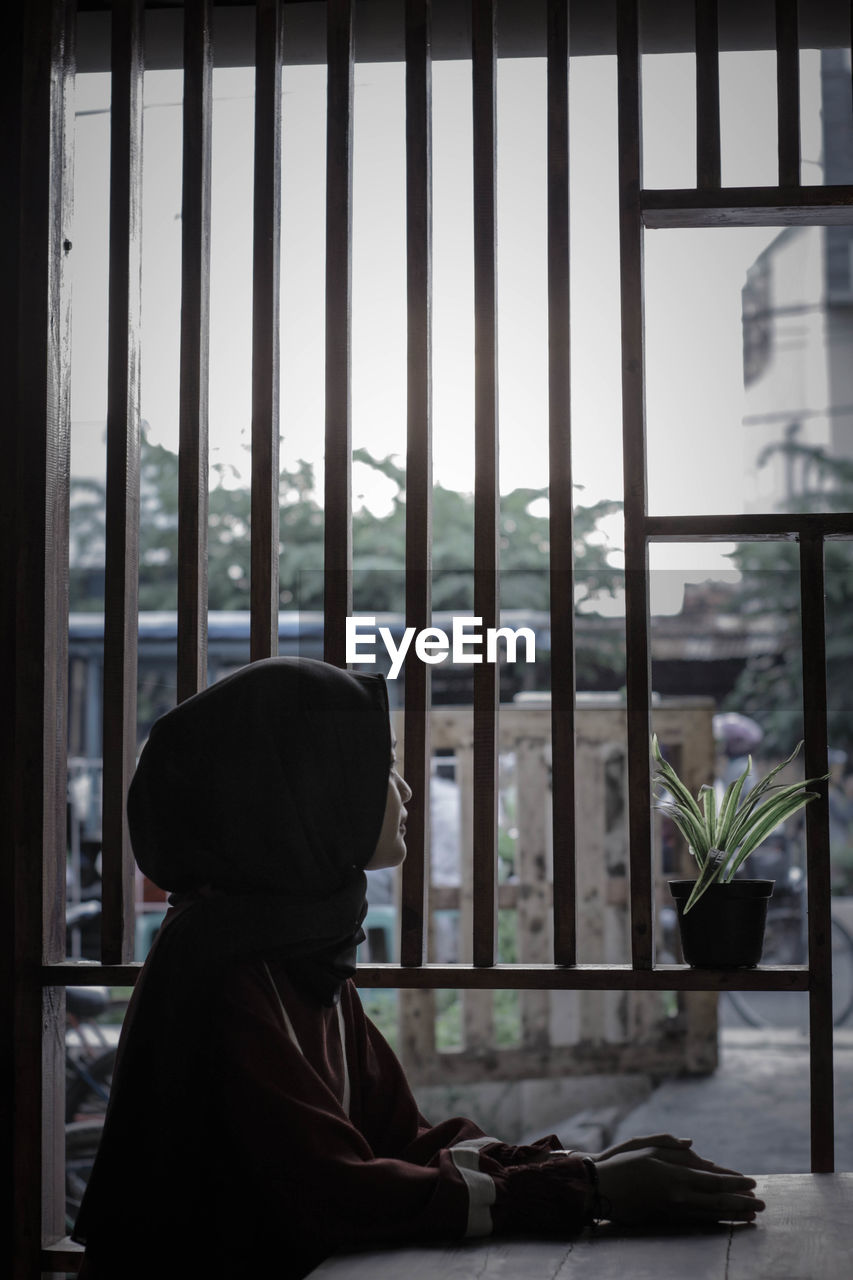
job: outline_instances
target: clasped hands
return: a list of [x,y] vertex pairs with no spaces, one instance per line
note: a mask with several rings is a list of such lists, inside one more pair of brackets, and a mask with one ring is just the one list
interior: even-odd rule
[[667,1133],[634,1138],[597,1153],[574,1151],[552,1155],[590,1156],[595,1162],[598,1178],[598,1193],[612,1221],[632,1225],[657,1223],[677,1225],[712,1223],[721,1221],[752,1222],[766,1205],[754,1195],[755,1180],[701,1157],[692,1150],[692,1140],[675,1138]]

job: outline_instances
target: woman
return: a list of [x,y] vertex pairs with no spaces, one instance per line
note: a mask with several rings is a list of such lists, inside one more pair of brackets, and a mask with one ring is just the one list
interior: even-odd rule
[[385,681],[302,659],[273,659],[248,666],[181,705],[154,724],[127,798],[133,851],[143,873],[172,894],[169,911],[140,976],[123,1029],[104,1135],[74,1233],[86,1246],[84,1276],[255,1277],[269,1272],[292,1280],[305,1275],[332,1249],[509,1232],[575,1234],[597,1214],[637,1223],[651,1217],[672,1221],[751,1220],[763,1206],[752,1194],[752,1181],[695,1156],[688,1143],[665,1135],[637,1140],[593,1157],[562,1152],[554,1135],[531,1147],[508,1147],[459,1117],[431,1127],[418,1110],[396,1056],[362,1010],[352,978],[366,905],[366,870],[397,865],[405,858],[405,806],[412,793],[396,769]]

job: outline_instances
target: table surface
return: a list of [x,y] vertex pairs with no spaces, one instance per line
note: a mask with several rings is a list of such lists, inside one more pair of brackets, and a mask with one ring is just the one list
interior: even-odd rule
[[853,1173],[832,1174],[789,1174],[756,1176],[756,1193],[768,1205],[756,1223],[698,1229],[690,1232],[617,1230],[605,1225],[573,1242],[495,1239],[344,1255],[329,1259],[312,1273],[311,1280],[470,1280],[566,1280],[576,1276],[588,1280],[818,1280],[836,1280],[853,1272]]

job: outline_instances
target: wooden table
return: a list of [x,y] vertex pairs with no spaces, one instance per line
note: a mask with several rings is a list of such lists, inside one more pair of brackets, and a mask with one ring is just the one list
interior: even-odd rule
[[755,1225],[719,1226],[687,1233],[618,1231],[606,1225],[574,1242],[495,1240],[342,1255],[328,1260],[313,1272],[310,1280],[573,1280],[574,1276],[585,1280],[840,1280],[853,1274],[853,1173],[833,1174],[791,1174],[756,1176],[756,1194],[768,1204]]

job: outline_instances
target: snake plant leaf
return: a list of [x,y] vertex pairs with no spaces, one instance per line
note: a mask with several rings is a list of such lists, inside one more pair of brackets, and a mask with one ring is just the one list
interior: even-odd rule
[[729,882],[740,866],[754,849],[782,822],[811,800],[817,798],[818,792],[800,792],[783,800],[778,800],[757,811],[755,824],[739,848],[725,879]]
[[727,861],[727,855],[722,851],[715,849],[710,849],[708,855],[707,860],[699,876],[695,882],[683,910],[684,915],[690,910],[710,886],[718,879]]
[[736,818],[740,797],[747,779],[752,770],[752,758],[748,755],[746,767],[739,777],[730,783],[725,793],[720,809],[715,842],[718,848],[725,850],[729,847],[728,841]]
[[[803,791],[805,788],[823,779],[812,779],[805,782],[790,784],[784,787],[770,788],[771,794],[764,792],[763,803],[743,804],[737,816],[729,837],[728,847],[734,851],[750,835],[756,824],[763,824],[765,818],[772,808],[780,806],[791,798],[799,798],[801,804],[807,803],[806,798],[813,799],[817,793]],[[786,815],[788,816],[796,811],[798,805]],[[779,817],[774,825],[783,820]],[[767,834],[774,828],[767,828]]]
[[709,848],[714,846],[716,829],[716,795],[713,787],[706,784],[701,787],[699,793],[702,804],[705,832],[706,830]]
[[700,807],[688,789],[683,783],[671,765],[663,758],[656,735],[653,735],[652,744],[659,779],[671,793],[675,799],[701,821],[703,817]]
[[774,780],[798,755],[803,745],[802,740],[792,753],[744,795],[744,789],[752,767],[751,757],[744,771],[727,788],[718,807],[714,787],[704,784],[695,799],[673,769],[663,758],[658,741],[654,735],[652,745],[656,768],[655,780],[664,788],[659,809],[670,817],[686,840],[699,868],[699,873],[684,908],[685,913],[691,909],[713,882],[728,883],[746,859],[778,825],[816,797],[819,793],[807,789],[815,783],[825,781],[828,775],[784,786]]
[[681,808],[673,804],[665,803],[659,806],[660,811],[670,818],[678,828],[697,860],[700,867],[704,866],[708,851],[710,847],[704,827],[693,815],[686,812]]

